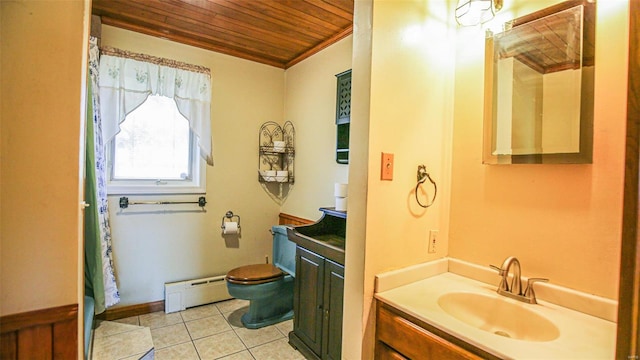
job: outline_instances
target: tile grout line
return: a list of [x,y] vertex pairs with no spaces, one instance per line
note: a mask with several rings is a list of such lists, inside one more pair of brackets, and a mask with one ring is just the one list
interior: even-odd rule
[[[246,306],[235,306],[235,304],[229,307],[231,310],[224,313],[217,304],[211,304],[215,310],[215,315],[208,312],[203,312],[204,316],[195,318],[185,319],[184,315],[188,310],[178,312],[177,317],[180,321],[153,328],[154,330],[180,324],[186,329],[189,340],[166,346],[161,349],[156,348],[156,350],[161,350],[168,349],[172,347],[185,344],[190,343],[198,359],[202,360],[202,356],[198,348],[195,343],[196,340],[204,339],[210,337],[214,337],[232,330],[234,335],[241,343],[244,349],[223,356],[218,359],[241,353],[246,351],[250,358],[254,360],[258,359],[252,351],[258,347],[284,340],[285,342],[289,333],[276,325],[272,325],[278,337],[249,347],[247,342],[237,332],[245,327],[237,327],[232,324],[230,317],[231,314]],[[228,326],[229,330],[222,331],[195,339],[194,340],[192,332],[187,325],[188,323],[216,316],[217,315],[221,316],[225,321],[224,323]],[[138,315],[136,321],[140,324],[141,320]],[[147,326],[150,330],[152,326]],[[188,316],[195,316],[193,314]]]
[[[248,349],[246,345],[238,335],[235,331],[234,326],[230,322],[225,315],[217,306],[218,305],[213,304],[215,307],[218,313],[214,315],[207,316],[196,319],[192,319],[191,321],[195,321],[210,317],[216,316],[217,315],[221,316],[229,328],[229,330],[223,331],[200,338],[199,339],[203,339],[208,337],[212,337],[224,333],[228,332],[233,331],[234,335],[238,338],[244,347],[242,350],[226,355],[221,358],[245,351],[248,351]],[[187,326],[187,330],[192,341],[191,341],[200,360],[202,358],[195,343],[195,340],[199,340],[197,339],[193,339],[190,332]],[[251,353],[249,352],[250,356],[255,359]]]
[[[138,328],[125,331],[121,332],[107,335],[100,336],[98,337],[103,339],[112,338],[118,336],[126,335],[128,333],[144,330],[149,331],[149,336],[151,336],[149,327],[132,325],[130,324],[126,324],[124,325],[135,326]],[[140,355],[138,354],[126,354],[128,355],[121,355],[124,357],[119,357],[119,359],[125,359],[128,357]],[[95,355],[95,341],[91,351],[91,359],[93,359]],[[147,351],[155,348],[155,347],[151,338],[151,348],[144,351]],[[95,335],[95,328],[94,330],[94,337]],[[113,320],[109,322],[114,322]],[[140,353],[141,355],[145,353]]]

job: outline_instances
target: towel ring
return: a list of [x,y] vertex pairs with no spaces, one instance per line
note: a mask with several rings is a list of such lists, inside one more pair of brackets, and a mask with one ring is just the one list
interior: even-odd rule
[[[427,208],[433,205],[437,195],[437,185],[433,179],[430,176],[426,169],[425,165],[418,165],[417,176],[417,182],[415,190],[415,197],[418,204],[423,208]],[[421,203],[418,197],[418,190],[421,184],[422,184],[428,179],[431,184],[432,184],[434,188],[434,192],[433,197],[429,203],[425,205]]]

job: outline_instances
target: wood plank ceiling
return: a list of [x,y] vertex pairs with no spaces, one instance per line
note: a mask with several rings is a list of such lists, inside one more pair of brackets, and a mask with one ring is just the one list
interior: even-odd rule
[[354,0],[93,0],[92,13],[101,17],[102,24],[109,25],[174,41],[285,69],[301,61],[352,33],[353,13]]

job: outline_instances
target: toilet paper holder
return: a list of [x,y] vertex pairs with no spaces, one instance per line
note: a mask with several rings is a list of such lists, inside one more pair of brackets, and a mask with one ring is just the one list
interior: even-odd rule
[[227,221],[233,221],[234,218],[237,218],[237,222],[238,230],[240,229],[240,217],[239,215],[235,215],[232,211],[227,211],[225,215],[223,216],[221,224],[221,229],[224,230],[225,228],[225,219],[230,219]]

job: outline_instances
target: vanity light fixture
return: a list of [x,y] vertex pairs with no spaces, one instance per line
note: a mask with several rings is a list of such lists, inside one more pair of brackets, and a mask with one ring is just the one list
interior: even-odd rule
[[455,17],[458,24],[462,26],[473,26],[485,23],[493,18],[496,12],[502,8],[503,4],[503,0],[459,0],[455,12]]

